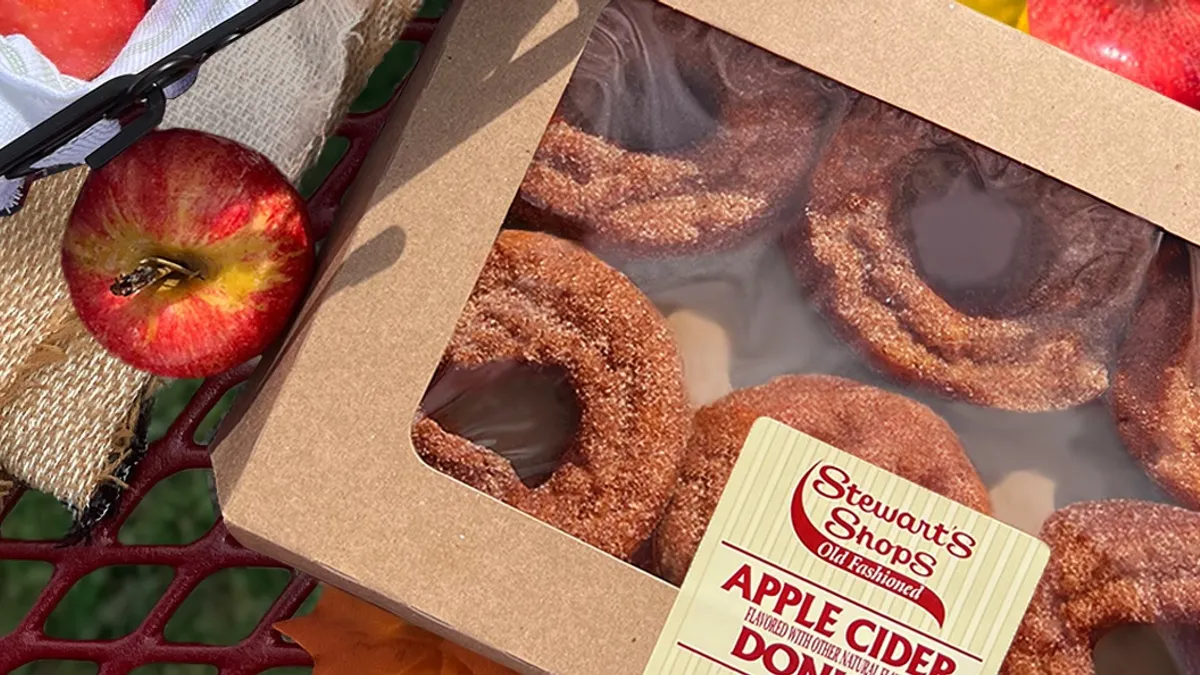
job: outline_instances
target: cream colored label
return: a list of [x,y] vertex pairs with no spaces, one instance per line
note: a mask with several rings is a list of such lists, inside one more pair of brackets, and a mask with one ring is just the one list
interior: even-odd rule
[[1049,549],[1037,539],[772,420],[760,419],[751,431],[649,663],[646,675],[700,675],[732,673],[751,675],[989,675],[997,672],[1048,558]]

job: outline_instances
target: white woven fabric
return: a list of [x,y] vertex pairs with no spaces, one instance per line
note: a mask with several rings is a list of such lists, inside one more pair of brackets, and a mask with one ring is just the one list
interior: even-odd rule
[[106,71],[90,82],[64,75],[23,36],[0,37],[0,145],[7,144],[83,95],[117,76],[137,73],[173,52],[213,27],[251,5],[254,0],[159,0],[149,11],[115,61]]
[[[87,81],[61,74],[50,60],[41,54],[27,38],[17,35],[0,37],[0,147],[8,144],[95,88],[116,77],[138,73],[252,4],[255,0],[158,0],[146,15],[112,65],[94,80]],[[87,155],[117,132],[116,124],[101,124],[58,151],[51,161],[42,161],[38,166],[81,164]],[[17,183],[0,178],[0,211],[15,199]],[[169,94],[178,95],[184,87],[173,87]]]

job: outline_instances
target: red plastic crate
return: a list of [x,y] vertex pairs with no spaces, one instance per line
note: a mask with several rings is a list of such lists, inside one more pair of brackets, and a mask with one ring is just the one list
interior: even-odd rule
[[[246,364],[205,381],[163,438],[152,444],[115,506],[84,541],[59,540],[27,541],[0,538],[0,560],[38,561],[53,564],[53,574],[30,611],[13,632],[0,637],[0,672],[6,673],[33,662],[43,660],[85,661],[98,665],[100,675],[120,675],[147,664],[191,664],[215,666],[222,675],[248,675],[279,667],[312,665],[307,654],[272,630],[273,623],[293,616],[317,585],[311,577],[291,570],[291,580],[248,637],[230,646],[168,642],[163,632],[167,622],[202,581],[223,570],[239,568],[287,568],[272,559],[243,548],[231,537],[220,518],[205,535],[188,545],[124,545],[117,538],[122,526],[150,491],[163,480],[186,470],[211,468],[208,448],[193,440],[197,429],[223,396],[251,375],[254,364]],[[136,631],[114,640],[68,640],[46,635],[45,622],[75,584],[92,572],[113,565],[168,565],[176,574]],[[315,235],[320,240],[328,233],[344,194],[357,175],[370,148],[404,88],[402,82],[386,105],[369,113],[349,115],[336,135],[349,140],[349,148],[309,200]],[[418,19],[408,26],[400,40],[427,43],[437,24],[437,19]],[[17,488],[0,503],[0,524],[10,514],[24,491]]]

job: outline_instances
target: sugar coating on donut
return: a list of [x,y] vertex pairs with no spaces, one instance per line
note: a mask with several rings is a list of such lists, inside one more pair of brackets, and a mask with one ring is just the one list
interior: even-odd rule
[[[1159,236],[1153,225],[882,102],[862,97],[855,102],[814,173],[806,220],[788,234],[786,245],[797,276],[843,338],[867,356],[877,368],[900,380],[981,405],[1023,411],[1062,409],[1094,399],[1108,388],[1107,367],[1136,298]],[[961,178],[1020,216],[1012,252],[1004,272],[989,284],[976,280],[959,290],[933,283],[918,250],[914,208],[924,200],[940,198]]]
[[469,369],[506,361],[561,369],[575,392],[580,413],[579,428],[564,452],[559,466],[545,483],[532,489],[524,485],[507,459],[447,430],[419,410],[412,436],[418,453],[428,464],[619,558],[628,559],[651,532],[669,498],[691,426],[680,357],[664,320],[647,298],[621,274],[575,244],[541,233],[506,230],[499,236],[442,359],[442,368]]
[[1002,675],[1093,675],[1093,648],[1106,632],[1118,626],[1129,624],[1158,624],[1172,629],[1168,634],[1191,640],[1195,636],[1172,630],[1181,626],[1195,627],[1200,621],[1200,525],[1200,513],[1168,505],[1132,500],[1110,500],[1072,504],[1058,511],[1045,522],[1040,536],[1052,549],[1050,560],[1001,669]]
[[1148,277],[1146,289],[1120,350],[1111,393],[1111,404],[1119,433],[1131,455],[1140,462],[1148,474],[1183,505],[1200,510],[1200,395],[1196,387],[1196,376],[1200,363],[1200,345],[1196,344],[1197,311],[1194,270],[1200,251],[1177,240],[1170,240],[1163,244]]
[[817,153],[853,93],[792,63],[659,4],[645,0],[618,0],[604,10],[560,105],[543,138],[513,206],[514,217],[532,227],[580,240],[591,248],[652,257],[717,250],[736,244],[797,209]]
[[983,513],[990,513],[989,494],[949,425],[928,407],[901,395],[839,377],[824,375],[784,375],[760,386],[738,390],[699,410],[694,418],[694,430],[682,463],[678,487],[653,540],[658,574],[674,584],[682,583],[753,423],[760,417],[769,417]]

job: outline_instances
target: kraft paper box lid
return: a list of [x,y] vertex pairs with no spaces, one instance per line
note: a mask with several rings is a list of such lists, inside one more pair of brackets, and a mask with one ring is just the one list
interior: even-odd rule
[[[294,330],[277,353],[267,355],[254,385],[225,426],[214,457],[224,516],[239,540],[521,670],[561,673],[641,673],[677,594],[674,588],[426,467],[414,453],[409,430],[416,409],[604,0],[465,0],[456,4],[423,58],[406,95],[345,206],[342,224]],[[1200,228],[1193,216],[1200,189],[1200,114],[952,2],[853,0],[667,0],[666,4],[850,86],[914,113],[1192,240],[1200,240]]]

